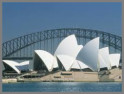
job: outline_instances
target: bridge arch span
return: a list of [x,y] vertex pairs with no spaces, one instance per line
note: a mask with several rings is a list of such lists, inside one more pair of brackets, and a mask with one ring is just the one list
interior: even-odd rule
[[[58,44],[61,40],[69,35],[74,34],[76,35],[77,39],[79,44],[83,44],[83,45],[88,41],[96,37],[100,37],[101,47],[108,46],[113,48],[115,52],[120,52],[121,54],[122,48],[122,38],[119,36],[105,32],[101,31],[88,29],[76,28],[62,28],[60,29],[54,29],[41,31],[39,32],[33,33],[15,38],[11,40],[7,41],[2,44],[2,53],[3,59],[32,59],[33,54],[33,50],[38,49],[43,49],[53,54],[54,51]],[[26,53],[29,53],[26,55],[22,55]]]

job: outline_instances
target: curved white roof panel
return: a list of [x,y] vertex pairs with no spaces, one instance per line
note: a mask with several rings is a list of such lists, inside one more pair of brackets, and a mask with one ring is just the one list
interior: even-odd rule
[[90,68],[82,62],[78,60],[75,60],[72,65],[71,68],[74,69],[81,69]]
[[99,60],[100,68],[108,67],[106,68],[111,69],[111,66],[109,56],[109,48],[107,47],[105,47],[99,50]]
[[105,68],[109,69],[106,63],[100,54],[99,55],[99,62],[98,60],[99,64],[100,69],[101,68]]
[[9,60],[3,60],[4,63],[12,63],[9,65],[19,65],[19,63],[15,61]]
[[75,58],[76,58],[78,54],[81,50],[82,48],[83,50],[83,45],[78,45],[76,49],[75,50]]
[[85,63],[86,65],[90,67],[90,69],[92,69],[94,71],[98,71],[98,66],[97,68],[98,64],[98,59],[99,45],[99,37],[95,38],[88,42],[79,53],[77,57],[77,61],[78,60]]
[[109,55],[111,66],[114,66],[119,67],[120,55],[121,54],[111,54]]
[[69,71],[70,70],[73,63],[75,59],[73,57],[65,55],[57,55],[58,58],[64,67],[66,71]]
[[58,64],[57,59],[54,55],[53,60],[54,58],[53,64],[54,62],[53,67],[54,68],[58,68]]
[[20,74],[21,72],[21,70],[28,70],[29,68],[29,61],[24,61],[20,63],[16,62],[17,61],[7,60],[3,60],[3,62],[9,66],[18,73]]
[[29,61],[24,61],[18,64],[21,65],[23,66],[24,65],[29,65]]
[[41,58],[47,68],[49,70],[47,71],[52,71],[54,64],[54,62],[57,62],[53,55],[52,55],[49,53],[45,51],[41,50],[35,50],[35,52],[40,58],[40,60]]
[[77,62],[81,68],[82,69],[89,68],[87,65],[82,62],[78,60],[77,61]]
[[24,61],[20,63],[17,64],[20,64],[15,66],[21,71],[22,70],[28,70],[29,68],[29,61]]
[[80,68],[78,61],[77,63],[77,59],[76,61],[75,59],[71,67],[73,69],[81,69],[81,66]]
[[16,62],[11,60],[3,60],[3,63],[7,64],[9,66],[19,74],[21,73],[17,67],[16,66],[16,65],[20,65]]
[[81,49],[83,46],[77,44],[77,41],[75,35],[71,35],[62,40],[58,47],[57,48],[54,54],[54,55],[58,56],[56,55],[66,55],[71,56],[75,58],[76,58],[76,57],[78,53]]

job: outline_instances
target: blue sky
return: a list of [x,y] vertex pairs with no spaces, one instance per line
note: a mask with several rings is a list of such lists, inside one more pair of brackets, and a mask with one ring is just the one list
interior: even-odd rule
[[28,34],[34,32],[50,29],[65,28],[75,27],[82,28],[100,30],[106,32],[107,32],[121,36],[122,28],[122,4],[118,2],[114,3],[110,2],[108,3],[94,3],[96,2],[90,3],[70,3],[72,2],[64,3],[39,3],[15,3],[9,2],[11,3],[3,3],[3,38],[2,36],[3,42],[22,35]]

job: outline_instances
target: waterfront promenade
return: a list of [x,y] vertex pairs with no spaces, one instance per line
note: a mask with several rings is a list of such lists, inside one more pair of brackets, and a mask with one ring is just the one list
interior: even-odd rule
[[[122,81],[122,70],[117,68],[115,69],[113,69],[108,72],[109,71],[102,71],[98,73],[98,72],[74,72],[75,71],[67,72],[61,71],[51,74],[46,75],[42,77],[34,78],[24,78],[21,76],[20,76],[16,78],[6,79],[2,79],[2,82],[5,83],[21,82],[39,82],[37,81],[42,82],[104,82],[108,81],[111,82],[120,81],[118,82]],[[22,76],[27,75],[32,75],[29,73],[25,74]]]

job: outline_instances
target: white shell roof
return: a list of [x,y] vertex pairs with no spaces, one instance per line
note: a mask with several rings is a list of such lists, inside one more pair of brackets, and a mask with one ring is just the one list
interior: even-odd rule
[[20,65],[16,62],[11,60],[3,60],[3,63],[7,64],[9,66],[19,74],[20,74],[20,72],[17,68],[16,65]]
[[75,35],[71,35],[67,37],[61,41],[56,50],[54,54],[54,55],[58,56],[56,55],[66,55],[74,57],[72,58],[76,58],[76,57],[79,52],[83,47],[82,45],[78,45],[77,42]]
[[108,70],[108,67],[106,63],[102,57],[103,56],[99,55],[99,67],[102,68],[107,68]]
[[90,67],[90,69],[92,69],[94,71],[98,71],[98,59],[99,45],[99,37],[95,38],[89,41],[83,48],[83,50],[82,48],[77,57],[77,61],[78,60],[85,63],[86,65]]
[[83,50],[83,45],[78,45],[76,50],[75,48],[75,58],[76,58],[78,54],[81,50],[82,48]]
[[100,68],[108,67],[106,68],[111,69],[111,67],[109,55],[109,48],[107,47],[105,47],[99,50],[99,60]]
[[109,55],[111,66],[114,66],[119,67],[120,55],[121,54],[111,54]]
[[65,55],[57,55],[58,58],[64,67],[66,71],[69,71],[70,70],[73,63],[75,59],[73,57]]
[[[57,68],[58,66],[57,58],[58,58],[64,67],[66,71],[68,71],[72,68],[77,69],[82,69],[89,68],[93,70],[94,71],[99,71],[100,68],[108,67],[106,68],[111,69],[112,66],[119,66],[120,54],[109,54],[109,49],[110,48],[106,47],[99,49],[99,37],[95,38],[91,40],[83,47],[83,45],[78,45],[77,42],[75,35],[71,35],[62,40],[58,46],[54,54],[54,56],[48,52],[47,51],[39,50],[35,50],[35,52],[34,57],[38,55],[38,56],[43,62],[47,68],[49,72],[53,70],[53,68]],[[20,71],[18,67],[23,67],[21,66],[29,65],[29,61],[25,61],[20,63],[10,60],[3,60],[4,64],[5,63],[12,68],[18,73],[20,73]],[[33,62],[36,63],[38,62]],[[35,55],[36,53],[37,55]]]
[[[57,61],[53,55],[52,55],[48,52],[41,50],[35,50],[35,52],[40,58],[41,60],[42,58],[43,63],[44,63],[48,70],[48,71],[52,71],[53,67],[58,65],[55,65],[58,64],[54,62],[58,62]],[[36,62],[35,61],[35,63],[36,63]],[[54,63],[55,63],[56,64],[54,64]]]
[[21,71],[22,70],[28,70],[29,68],[29,61],[24,61],[20,63],[17,63],[19,64],[15,66]]
[[53,55],[54,62],[53,60],[54,65],[53,63],[53,68],[58,68],[57,58],[54,56]]
[[82,62],[78,60],[75,60],[72,65],[71,68],[74,69],[82,69],[89,68],[87,65]]
[[29,65],[29,61],[24,61],[18,64],[21,66],[26,65]]
[[78,62],[75,60],[72,65],[71,68],[72,69],[81,69],[81,67],[80,67]]
[[22,73],[19,71],[22,71],[17,68],[18,67],[22,66],[22,67],[26,65],[29,65],[29,61],[24,61],[20,63],[16,62],[17,61],[7,60],[3,60],[3,63],[7,64],[9,66],[19,74]]

